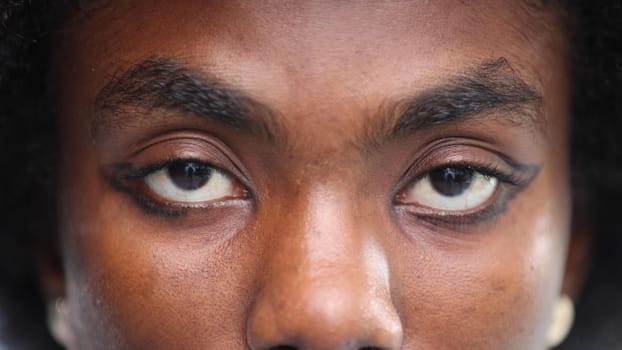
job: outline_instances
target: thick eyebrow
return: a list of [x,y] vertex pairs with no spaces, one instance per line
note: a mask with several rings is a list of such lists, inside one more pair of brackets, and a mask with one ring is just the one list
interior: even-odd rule
[[[191,68],[179,61],[164,56],[145,60],[113,78],[98,94],[95,101],[95,114],[91,124],[91,132],[94,139],[103,132],[110,131],[133,123],[127,119],[129,113],[133,119],[155,118],[152,113],[144,113],[155,109],[176,110],[203,118],[239,130],[261,135],[272,141],[278,132],[280,138],[285,136],[274,111],[240,91],[230,87],[206,72]],[[363,145],[376,146],[391,138],[473,117],[493,118],[530,129],[543,130],[544,118],[541,113],[542,98],[537,89],[523,81],[504,58],[491,61],[485,61],[466,71],[450,78],[445,82],[412,96],[406,96],[386,105],[365,125]]]
[[203,118],[238,130],[261,135],[273,140],[277,123],[273,113],[268,107],[248,96],[239,90],[227,86],[218,79],[208,73],[189,67],[183,63],[167,57],[157,57],[145,60],[111,79],[98,94],[95,100],[95,113],[91,123],[91,133],[94,138],[102,132],[113,130],[128,124],[127,114],[131,114],[134,119],[154,118],[149,112],[155,109],[174,110]]
[[393,137],[408,134],[412,132],[463,120],[470,117],[492,118],[533,130],[543,130],[544,118],[541,113],[542,97],[536,88],[524,82],[503,57],[496,60],[483,62],[473,68],[419,94],[405,97],[382,108],[380,119],[384,127],[376,127],[376,131],[366,129],[366,135],[374,139],[373,143]]

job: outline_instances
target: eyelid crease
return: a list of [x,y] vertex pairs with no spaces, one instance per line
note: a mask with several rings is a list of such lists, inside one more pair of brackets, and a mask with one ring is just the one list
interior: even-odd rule
[[248,170],[235,152],[216,136],[195,130],[182,129],[174,131],[168,131],[152,135],[123,148],[122,152],[115,153],[102,161],[109,171],[115,170],[119,173],[128,174],[130,168],[144,168],[144,171],[154,171],[177,161],[192,161],[203,164],[207,164],[224,172],[243,183],[248,188],[252,189],[256,187],[248,175]]
[[401,177],[404,179],[410,179],[422,176],[435,169],[442,168],[448,166],[462,166],[467,167],[501,177],[509,182],[519,182],[520,178],[516,179],[512,179],[509,175],[514,174],[529,178],[535,177],[540,170],[540,165],[523,163],[513,159],[500,151],[490,148],[485,143],[481,144],[476,140],[457,138],[449,138],[443,139],[429,145],[429,148],[415,155],[411,165],[407,168]]

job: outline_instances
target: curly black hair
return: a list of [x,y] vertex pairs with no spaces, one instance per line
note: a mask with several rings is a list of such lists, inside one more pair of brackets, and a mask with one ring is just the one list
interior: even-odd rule
[[[57,349],[46,332],[44,305],[40,294],[33,254],[41,245],[55,244],[53,234],[39,236],[34,233],[55,229],[55,181],[56,119],[48,100],[48,62],[52,33],[58,21],[59,11],[69,1],[39,0],[0,0],[0,210],[3,214],[0,224],[0,344],[19,349]],[[622,224],[616,216],[622,207],[622,172],[620,168],[622,117],[622,4],[616,0],[556,0],[553,5],[562,7],[568,18],[569,39],[572,44],[573,76],[571,150],[575,216],[590,222],[595,232],[591,272],[577,308],[577,323],[562,349],[622,349],[622,336],[618,329],[622,321],[622,251]]]
[[[54,120],[44,108],[43,100],[46,93],[46,68],[50,25],[53,1],[36,1],[2,0],[0,4],[0,148],[0,169],[4,169],[0,177],[0,210],[3,214],[0,226],[0,317],[0,346],[19,349],[53,349],[57,347],[47,333],[45,322],[45,312],[40,294],[32,252],[41,241],[32,234],[37,231],[30,223],[42,223],[54,217],[53,189],[54,185],[53,152],[41,151],[47,147],[54,147]],[[38,212],[44,217],[30,218],[28,214],[33,203],[37,203]],[[8,174],[7,169],[15,169],[17,163],[20,174]]]

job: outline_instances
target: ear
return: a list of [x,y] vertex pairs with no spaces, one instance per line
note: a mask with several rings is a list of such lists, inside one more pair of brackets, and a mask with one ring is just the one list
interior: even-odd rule
[[582,289],[591,266],[591,257],[592,247],[595,231],[590,221],[584,215],[576,215],[573,219],[572,230],[568,250],[564,279],[562,288],[562,292],[570,297],[571,299],[576,301]]
[[552,322],[548,330],[547,337],[547,348],[554,348],[564,341],[571,329],[574,319],[574,301],[578,297],[590,268],[591,250],[593,235],[593,231],[592,227],[587,220],[575,220],[572,226],[572,230],[569,245],[564,278],[561,295],[557,299],[553,308]]
[[65,296],[65,281],[63,268],[59,250],[55,248],[48,247],[46,248],[39,248],[37,256],[37,265],[40,283],[41,284],[44,298],[48,301]]
[[49,245],[46,249],[39,249],[37,263],[38,264],[39,278],[47,308],[47,319],[48,329],[53,338],[60,344],[70,349],[70,327],[68,307],[66,302],[64,273],[61,259],[59,249],[49,248],[55,245]]

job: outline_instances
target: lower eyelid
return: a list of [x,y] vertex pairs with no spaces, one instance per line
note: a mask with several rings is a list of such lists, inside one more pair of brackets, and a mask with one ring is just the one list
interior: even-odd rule
[[396,208],[397,212],[411,219],[415,219],[414,224],[417,225],[417,222],[425,222],[436,227],[443,227],[448,229],[461,231],[463,228],[475,226],[493,221],[500,215],[504,213],[507,209],[505,205],[501,204],[502,205],[493,205],[478,211],[467,213],[445,213],[445,215],[439,215],[439,213],[428,214],[422,213],[415,213],[407,206],[399,206]]
[[[136,168],[130,164],[119,164],[112,166],[112,170],[107,172],[108,181],[114,189],[128,195],[144,210],[150,214],[166,217],[176,218],[185,216],[189,210],[198,209],[207,209],[217,204],[218,200],[214,201],[198,202],[177,202],[162,198],[159,200],[157,194],[150,194],[151,190],[145,181],[146,177],[165,168],[170,161]],[[216,168],[225,176],[232,181],[232,196],[222,199],[221,201],[232,202],[241,200],[246,201],[250,199],[250,193],[242,182],[232,175],[223,170]]]
[[477,225],[493,221],[500,215],[506,212],[508,208],[508,204],[515,198],[515,196],[524,190],[528,184],[517,186],[506,183],[500,183],[490,203],[484,205],[471,210],[461,211],[447,211],[431,209],[409,204],[396,203],[396,210],[410,217],[427,222],[435,226],[442,226],[459,230],[464,227]]
[[[395,209],[414,218],[428,222],[433,225],[438,226],[446,226],[455,229],[459,229],[459,227],[469,226],[491,221],[495,219],[507,210],[507,206],[517,194],[523,191],[533,180],[539,172],[541,166],[529,165],[516,165],[516,169],[511,173],[501,173],[493,167],[489,167],[491,171],[483,170],[477,170],[488,176],[496,177],[498,180],[496,189],[489,202],[469,210],[457,211],[427,208],[403,200],[403,194],[404,190],[400,191],[395,198]],[[406,186],[411,186],[412,182]],[[477,166],[472,168],[479,169]],[[452,164],[447,166],[456,166]]]

